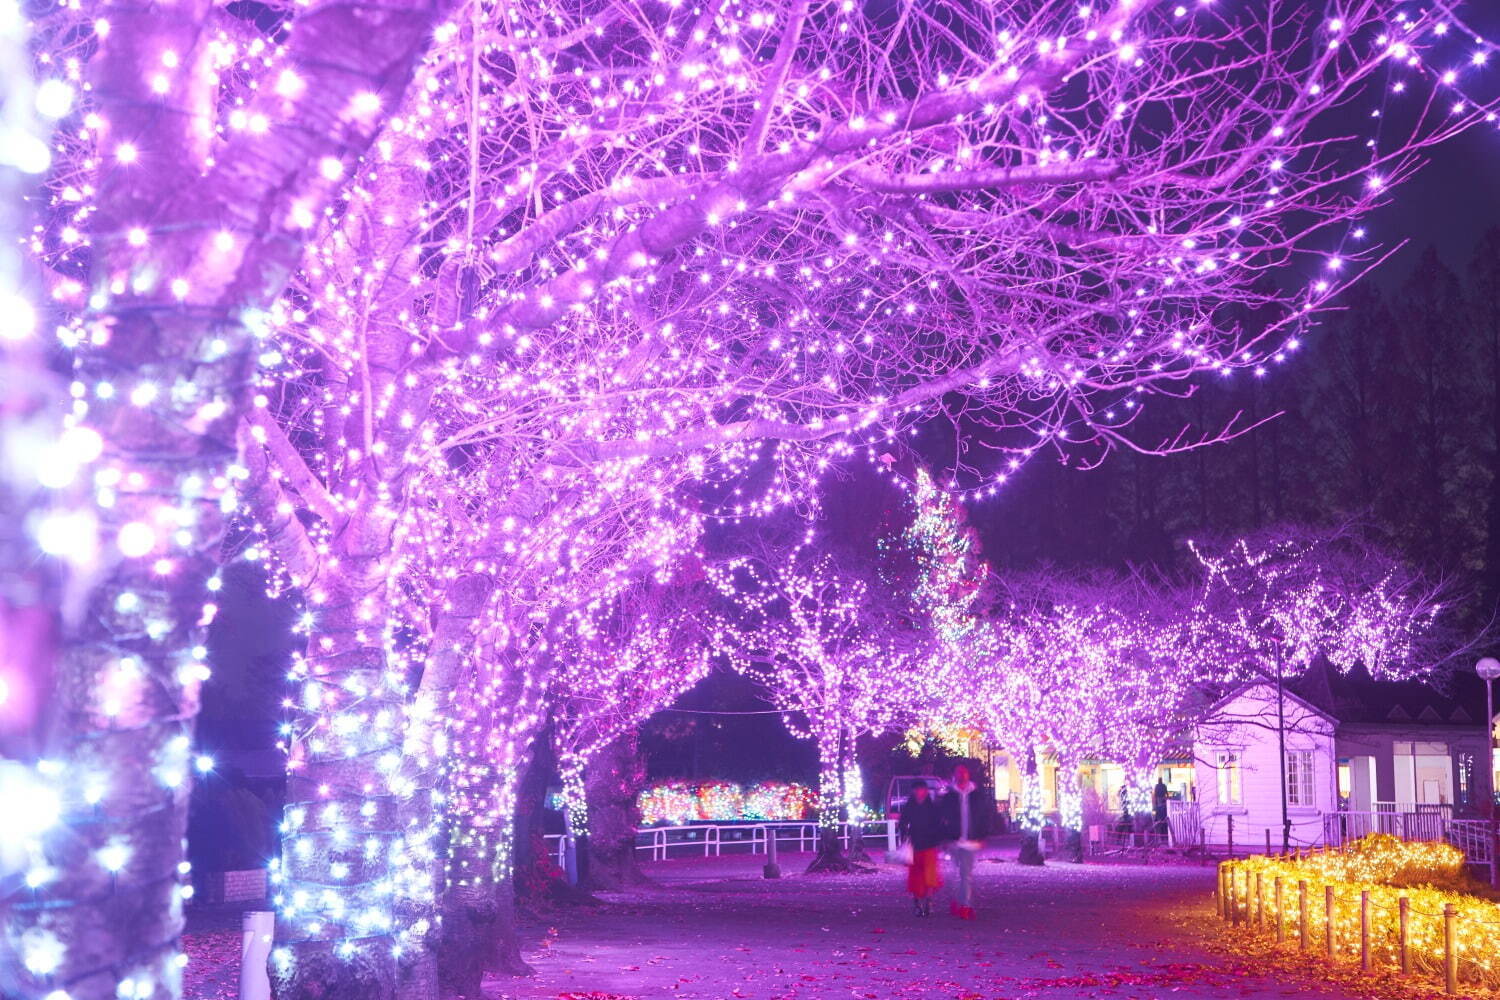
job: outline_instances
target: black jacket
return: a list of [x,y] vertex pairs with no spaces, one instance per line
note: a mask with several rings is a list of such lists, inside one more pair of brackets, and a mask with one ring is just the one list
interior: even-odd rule
[[939,802],[930,794],[925,802],[918,802],[915,796],[909,797],[901,807],[897,829],[904,840],[910,841],[914,850],[925,850],[938,847],[948,839]]
[[[990,835],[994,816],[996,811],[993,796],[987,789],[976,785],[969,794],[969,840],[983,840]],[[959,840],[960,806],[960,794],[957,789],[949,788],[940,801],[947,840]]]

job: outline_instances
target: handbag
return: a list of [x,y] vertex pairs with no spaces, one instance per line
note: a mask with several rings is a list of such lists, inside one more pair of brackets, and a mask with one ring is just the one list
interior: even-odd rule
[[898,844],[896,851],[896,856],[899,862],[906,865],[910,865],[914,863],[914,851],[911,842],[908,840]]

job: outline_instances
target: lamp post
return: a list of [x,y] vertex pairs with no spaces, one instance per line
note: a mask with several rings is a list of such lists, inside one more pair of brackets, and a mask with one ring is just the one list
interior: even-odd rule
[[1500,676],[1500,661],[1492,657],[1485,657],[1478,660],[1475,666],[1476,672],[1486,683],[1485,743],[1486,749],[1486,786],[1489,798],[1487,805],[1490,819],[1491,835],[1491,887],[1500,887],[1500,819],[1496,813],[1493,681]]

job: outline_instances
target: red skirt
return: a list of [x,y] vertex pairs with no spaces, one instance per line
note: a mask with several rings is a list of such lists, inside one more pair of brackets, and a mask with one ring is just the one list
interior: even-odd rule
[[907,889],[916,899],[934,895],[942,883],[939,873],[938,848],[914,851],[913,861],[908,867]]

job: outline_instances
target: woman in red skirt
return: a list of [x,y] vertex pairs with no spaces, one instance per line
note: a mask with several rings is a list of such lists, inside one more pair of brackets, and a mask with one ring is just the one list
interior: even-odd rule
[[911,850],[911,859],[908,864],[907,890],[912,894],[915,914],[919,916],[931,915],[931,899],[942,885],[938,863],[938,849],[945,839],[942,812],[924,781],[915,782],[910,796],[901,808],[897,831]]

